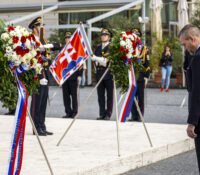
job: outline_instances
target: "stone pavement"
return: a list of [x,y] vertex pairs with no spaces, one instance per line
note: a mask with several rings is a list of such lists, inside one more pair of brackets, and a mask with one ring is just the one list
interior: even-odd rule
[[[119,174],[166,158],[189,150],[193,149],[193,143],[186,135],[187,103],[180,109],[180,105],[186,93],[186,90],[171,90],[170,93],[163,92],[159,92],[159,89],[146,89],[146,99],[145,119],[154,147],[150,148],[142,123],[132,122],[127,122],[124,124],[120,124],[120,137],[121,157],[117,158],[116,123],[113,121],[98,121],[94,120],[98,115],[98,108],[96,92],[85,109],[81,114],[68,134],[64,139],[59,148],[55,146],[59,139],[71,120],[69,119],[59,119],[64,113],[64,109],[62,99],[62,92],[60,88],[56,87],[50,87],[50,99],[56,94],[47,110],[48,117],[46,122],[48,130],[55,133],[53,136],[41,137],[43,143],[53,168],[55,175],[88,174],[99,174],[106,175]],[[27,122],[25,142],[24,157],[22,175],[50,174],[36,139],[32,134],[32,130],[27,117]],[[1,115],[0,134],[1,139],[0,146],[0,174],[5,171],[8,154],[8,150],[10,143],[10,138],[12,127],[13,117]],[[84,103],[83,102],[91,91],[91,87],[80,89],[80,104]],[[0,107],[0,115],[7,111]],[[112,120],[115,120],[115,110],[113,110]]]
[[[147,123],[147,127],[149,131],[153,144],[153,148],[151,149],[141,123],[131,122],[120,124],[120,144],[121,156],[117,157],[116,123],[112,121],[77,120],[72,128],[59,147],[55,146],[67,126],[70,124],[71,119],[62,119],[48,118],[46,123],[49,129],[55,133],[54,136],[40,137],[45,148],[55,174],[56,175],[91,175],[95,174],[102,175],[109,175],[123,173],[135,168],[141,167],[183,152],[193,149],[193,142],[185,135],[186,125],[159,124]],[[27,119],[26,133],[25,140],[23,166],[21,175],[46,175],[50,174],[41,151],[37,142],[36,137],[32,135],[32,131],[29,120]],[[1,116],[0,131],[0,136],[1,140],[0,145],[0,170],[1,174],[5,173],[10,142],[10,138],[12,127],[13,117]]]

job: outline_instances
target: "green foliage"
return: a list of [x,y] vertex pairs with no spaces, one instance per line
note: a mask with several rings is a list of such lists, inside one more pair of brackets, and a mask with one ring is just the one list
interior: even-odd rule
[[159,66],[160,60],[165,49],[165,46],[168,45],[170,46],[173,56],[174,54],[174,59],[172,63],[173,70],[173,74],[174,74],[180,71],[182,66],[182,57],[183,57],[182,53],[182,49],[180,44],[177,38],[169,38],[165,37],[162,41],[157,41],[154,46],[153,49],[152,53],[150,54],[151,62],[151,70],[155,73],[160,73],[161,69]]
[[[127,92],[127,91],[129,87],[129,82],[128,71],[130,68],[130,67],[126,65],[124,61],[123,62],[122,57],[124,54],[122,51],[120,54],[119,50],[120,46],[120,31],[118,31],[114,34],[113,39],[109,47],[110,54],[109,55],[107,58],[110,60],[110,66],[109,68],[114,76],[114,79],[117,87],[121,88],[121,91],[119,92],[123,93]],[[134,69],[136,76],[136,78],[139,71],[143,71],[144,69],[142,65],[142,63],[137,63],[134,58],[131,59]]]
[[192,15],[191,19],[191,23],[196,26],[200,28],[200,4],[199,0],[196,0],[195,6],[195,10]]
[[[127,17],[120,15],[116,15],[108,21],[108,27],[115,30],[122,30],[120,31],[124,30],[123,31],[131,30],[133,27],[134,26],[135,28],[139,28],[140,25],[139,24],[138,20],[132,21],[132,20],[127,18]],[[138,15],[139,16],[137,13],[134,17],[134,19],[138,19]]]

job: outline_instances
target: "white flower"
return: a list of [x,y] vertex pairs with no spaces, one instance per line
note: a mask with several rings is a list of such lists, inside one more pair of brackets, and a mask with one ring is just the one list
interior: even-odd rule
[[41,64],[37,63],[34,67],[37,74],[40,74],[42,69]]
[[11,53],[12,52],[12,48],[9,46],[6,47],[6,52],[9,53]]
[[11,60],[14,61],[18,61],[18,57],[17,57],[16,53],[12,53]]
[[5,41],[9,39],[10,38],[8,34],[7,33],[3,33],[1,36],[1,39]]
[[130,52],[126,55],[128,58],[132,58],[133,56]]
[[16,66],[19,66],[21,63],[22,62],[18,59],[14,61]]
[[27,39],[25,44],[28,49],[30,50],[31,48],[31,44],[29,40]]
[[11,37],[15,36],[16,34],[16,32],[14,31],[10,31],[10,33],[9,33]]
[[33,56],[31,57],[35,57],[37,54],[38,53],[34,50],[31,50],[33,51],[30,51],[30,54]]
[[37,59],[35,58],[32,59],[33,65],[36,65],[37,63]]
[[8,43],[10,46],[13,42],[12,39],[9,39]]
[[120,44],[123,48],[126,44],[126,42],[122,40],[121,42],[120,40]]

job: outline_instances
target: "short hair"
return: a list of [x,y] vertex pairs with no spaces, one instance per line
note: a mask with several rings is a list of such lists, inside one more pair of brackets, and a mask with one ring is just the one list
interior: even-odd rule
[[184,26],[181,30],[178,35],[178,38],[182,37],[183,39],[188,40],[189,39],[189,35],[191,35],[195,37],[200,39],[200,32],[199,28],[194,25],[190,24],[188,24]]

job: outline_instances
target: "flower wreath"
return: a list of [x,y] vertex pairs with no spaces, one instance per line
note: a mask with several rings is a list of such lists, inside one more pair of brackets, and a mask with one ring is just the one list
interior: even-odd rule
[[41,73],[43,60],[41,53],[41,45],[38,39],[35,38],[33,34],[27,31],[27,29],[20,26],[10,26],[6,27],[4,23],[0,19],[0,101],[3,103],[3,107],[10,108],[12,109],[16,107],[17,99],[18,95],[17,90],[15,77],[13,75],[13,70],[17,73],[19,78],[25,86],[27,90],[28,95],[32,95],[33,92],[37,87],[39,85],[38,76]]
[[130,69],[130,65],[133,65],[136,76],[137,77],[139,71],[143,71],[145,69],[144,68],[140,59],[138,58],[141,51],[142,46],[142,42],[141,42],[139,37],[131,32],[127,31],[128,32],[116,32],[110,44],[110,48],[109,49],[110,53],[108,57],[110,61],[110,68],[109,68],[114,76],[114,78],[117,87],[121,88],[121,93],[123,93],[127,92],[129,85],[128,70]]

